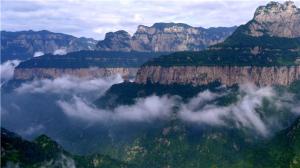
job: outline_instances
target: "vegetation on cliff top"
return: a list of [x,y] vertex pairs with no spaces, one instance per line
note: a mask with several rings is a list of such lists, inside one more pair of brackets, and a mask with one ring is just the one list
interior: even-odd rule
[[43,56],[33,58],[23,62],[19,64],[16,68],[79,68],[100,67],[106,68],[123,67],[138,67],[150,59],[166,53],[134,52],[117,52],[95,51],[77,51],[79,52],[74,52],[63,55],[57,55],[47,54]]
[[209,49],[203,51],[197,52],[177,52],[169,55],[165,55],[151,60],[144,64],[144,66],[161,66],[165,67],[174,66],[285,66],[298,65],[297,59],[300,59],[300,38],[295,38],[273,37],[265,35],[258,37],[249,36],[242,32],[246,30],[247,26],[243,25],[238,28],[235,32],[222,43],[211,46]]

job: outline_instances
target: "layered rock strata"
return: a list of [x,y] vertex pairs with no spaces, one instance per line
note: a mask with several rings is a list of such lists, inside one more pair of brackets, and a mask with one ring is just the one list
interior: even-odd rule
[[144,84],[148,82],[164,84],[183,84],[200,85],[207,84],[212,82],[217,81],[221,82],[222,84],[230,86],[234,84],[253,83],[260,86],[271,85],[289,85],[294,81],[300,79],[300,66],[278,66],[266,67],[244,66],[181,66],[177,67],[175,66],[171,67],[151,66],[145,66],[140,69],[137,74],[135,82]]

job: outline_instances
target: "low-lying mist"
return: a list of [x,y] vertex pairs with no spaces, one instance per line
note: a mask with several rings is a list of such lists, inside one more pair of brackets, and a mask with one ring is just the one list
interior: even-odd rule
[[10,60],[5,62],[0,65],[0,70],[1,86],[6,82],[12,78],[13,76],[14,68],[21,62],[18,60]]
[[[240,85],[238,89],[234,91],[229,89],[221,92],[217,92],[206,90],[184,101],[180,96],[166,94],[162,96],[152,95],[147,97],[135,99],[134,104],[128,105],[119,105],[113,108],[99,108],[94,104],[95,100],[104,95],[107,90],[114,84],[123,82],[120,75],[103,78],[81,78],[70,76],[65,76],[54,79],[39,79],[25,82],[16,88],[8,92],[3,92],[4,87],[1,88],[1,114],[2,126],[27,138],[31,139],[41,134],[46,134],[62,144],[66,149],[77,153],[102,152],[106,149],[99,149],[98,144],[104,144],[115,143],[125,137],[136,136],[146,131],[151,127],[159,127],[160,123],[165,123],[175,119],[181,122],[198,127],[204,126],[235,129],[245,131],[263,137],[268,137],[273,135],[273,133],[287,126],[296,115],[300,114],[299,101],[294,97],[293,93],[273,87],[260,87],[250,84]],[[12,77],[8,74],[7,80]]]
[[208,90],[201,92],[195,97],[190,98],[187,102],[183,102],[179,96],[169,96],[165,95],[161,97],[154,95],[144,98],[137,98],[134,105],[121,105],[110,110],[97,108],[96,106],[78,97],[74,97],[71,101],[57,101],[58,104],[66,115],[89,122],[149,122],[158,120],[169,120],[172,115],[183,121],[201,126],[202,125],[230,127],[234,127],[240,129],[246,129],[264,136],[268,136],[274,128],[280,128],[283,126],[280,120],[284,120],[286,116],[292,116],[300,113],[298,105],[297,107],[298,102],[293,102],[293,95],[286,93],[280,95],[271,87],[256,87],[255,85],[248,84],[244,85],[240,85],[239,90],[233,95],[236,99],[227,105],[220,105],[220,101],[224,101],[232,92],[219,93],[215,93]]
[[[107,138],[110,130],[104,124],[94,123],[84,121],[70,117],[63,112],[57,102],[62,101],[71,102],[75,96],[90,103],[92,102],[103,94],[111,85],[122,82],[123,80],[120,75],[117,75],[105,78],[80,78],[72,76],[65,76],[54,79],[36,79],[32,81],[23,82],[15,88],[11,90],[8,80],[12,78],[14,67],[11,63],[6,63],[1,65],[1,80],[4,76],[2,74],[11,74],[5,78],[6,85],[1,85],[1,126],[15,132],[28,139],[32,139],[42,134],[45,134],[53,138],[69,150],[75,152],[80,153],[91,152],[97,145],[98,139],[111,139],[111,137]],[[4,66],[7,67],[4,72]]]

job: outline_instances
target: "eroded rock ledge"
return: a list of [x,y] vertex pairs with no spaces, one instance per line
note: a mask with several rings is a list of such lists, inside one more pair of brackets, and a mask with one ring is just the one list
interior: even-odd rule
[[260,86],[269,85],[289,85],[294,81],[300,79],[300,66],[273,66],[269,67],[249,66],[175,66],[171,67],[151,66],[144,66],[137,72],[136,81],[138,83],[145,83],[147,82],[165,84],[184,84],[201,85],[210,83],[216,81],[218,81],[225,85],[241,84],[250,82]]
[[78,77],[91,78],[106,77],[119,74],[124,78],[134,78],[136,74],[138,69],[136,68],[125,68],[119,67],[121,68],[76,68],[78,69],[70,68],[16,68],[14,72],[14,79],[19,80],[28,80],[38,78],[38,79],[45,78],[55,78],[60,77],[65,75],[69,75]]

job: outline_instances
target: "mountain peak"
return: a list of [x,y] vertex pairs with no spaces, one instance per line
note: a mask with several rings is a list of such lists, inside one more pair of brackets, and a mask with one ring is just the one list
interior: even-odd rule
[[187,28],[191,28],[191,26],[183,23],[172,23],[174,22],[166,23],[160,22],[158,23],[154,23],[151,27],[157,28],[158,29],[162,29],[172,27],[180,27]]
[[267,4],[268,5],[258,7],[256,11],[255,10],[254,19],[261,17],[259,16],[270,15],[276,15],[289,13],[290,14],[297,14],[299,11],[299,9],[298,9],[293,1],[287,1],[282,4],[277,2],[272,1]]
[[120,31],[107,33],[104,40],[99,41],[97,45],[97,49],[103,51],[122,51],[126,52],[130,51],[151,52],[165,52],[184,51],[188,50],[193,51],[198,51],[203,49],[211,45],[221,42],[230,35],[235,29],[235,27],[225,27],[211,28],[207,29],[199,27],[193,27],[187,24],[181,23],[175,23],[171,22],[167,23],[161,22],[157,22],[151,26],[139,25],[136,32],[131,36],[126,32],[122,30]]
[[106,33],[105,38],[104,40],[98,42],[97,44],[97,48],[99,48],[103,51],[126,51],[126,52],[131,50],[130,47],[131,39],[131,35],[127,32],[123,30],[118,30],[120,31]]
[[123,30],[119,30],[115,32],[110,32],[106,33],[105,38],[112,38],[116,36],[126,37],[130,37],[130,34],[127,32]]
[[249,31],[246,33],[252,36],[260,36],[265,35],[281,37],[286,37],[291,38],[300,37],[300,9],[296,7],[293,1],[287,1],[281,4],[277,2],[271,1],[267,5],[258,7],[255,12],[253,20],[248,23]]
[[150,27],[142,25],[139,25],[137,29],[138,34],[139,33],[143,33],[149,31],[155,33],[153,32],[159,31],[163,31],[161,32],[168,31],[166,32],[173,31],[182,31],[189,28],[193,28],[193,27],[187,24],[181,23],[175,23],[171,22],[167,23],[161,22],[157,22],[159,23],[155,23]]

